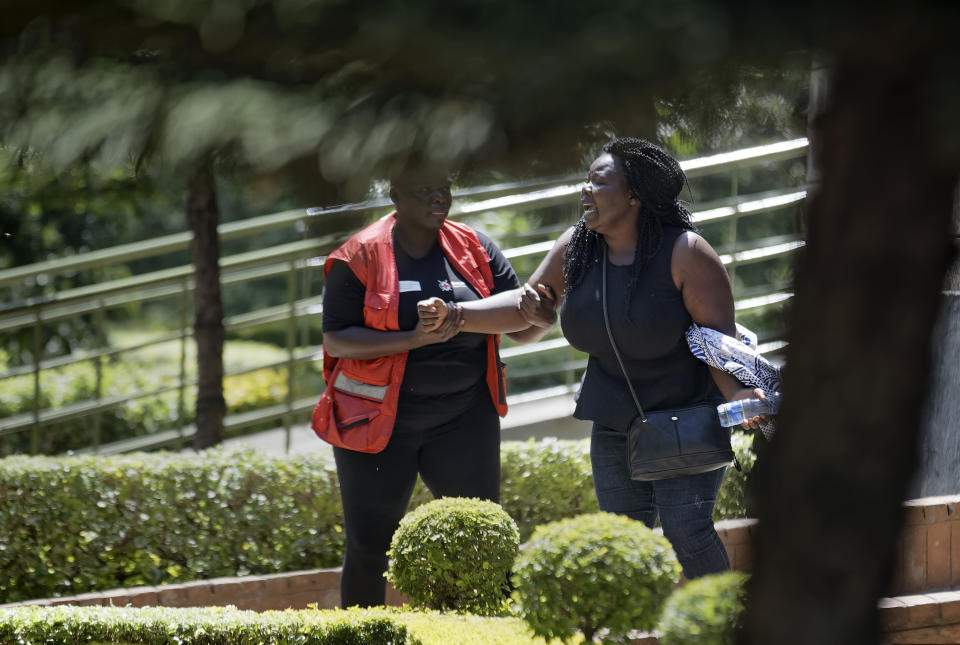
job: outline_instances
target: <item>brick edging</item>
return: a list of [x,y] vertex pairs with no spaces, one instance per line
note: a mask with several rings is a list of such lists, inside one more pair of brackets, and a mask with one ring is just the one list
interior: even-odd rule
[[275,574],[238,577],[227,577],[173,584],[115,589],[72,596],[33,600],[1,605],[2,608],[22,606],[91,605],[191,607],[196,606],[220,606],[233,605],[240,609],[262,611],[270,609],[303,608],[314,602],[321,608],[339,606],[340,567]]

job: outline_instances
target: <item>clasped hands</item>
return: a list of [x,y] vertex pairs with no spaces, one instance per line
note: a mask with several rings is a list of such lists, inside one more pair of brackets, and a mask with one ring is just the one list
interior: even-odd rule
[[528,284],[524,284],[519,293],[517,303],[517,309],[523,319],[532,326],[548,329],[555,324],[557,317],[557,303],[555,293],[550,286],[538,283],[535,289]]
[[429,344],[448,340],[457,334],[464,323],[462,309],[456,302],[447,302],[438,297],[428,298],[417,303],[417,310],[419,319],[416,329],[417,333],[425,336],[424,340]]
[[[548,285],[538,284],[536,289],[525,283],[517,292],[516,307],[517,312],[528,324],[543,328],[550,328],[556,321],[556,299],[553,291]],[[449,334],[444,340],[456,334],[464,324],[462,307],[457,303],[445,301],[437,297],[418,301],[417,306],[419,321],[418,327],[422,327],[425,333]]]

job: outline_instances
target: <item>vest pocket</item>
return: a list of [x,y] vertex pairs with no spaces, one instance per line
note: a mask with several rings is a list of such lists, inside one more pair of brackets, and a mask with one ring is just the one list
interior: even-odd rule
[[339,430],[348,430],[368,423],[380,415],[380,403],[366,398],[352,395],[336,389],[331,397],[333,418]]
[[371,290],[367,290],[364,299],[364,305],[365,309],[375,312],[382,317],[384,310],[390,310],[392,298],[390,293],[378,292]]
[[337,427],[341,430],[347,430],[368,423],[379,415],[382,404],[387,392],[388,386],[367,383],[350,377],[341,370],[334,380],[332,394],[332,411]]

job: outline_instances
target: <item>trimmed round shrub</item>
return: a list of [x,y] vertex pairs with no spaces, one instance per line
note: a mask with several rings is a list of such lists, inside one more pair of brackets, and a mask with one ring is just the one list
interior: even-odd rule
[[486,615],[497,615],[505,612],[509,574],[518,552],[519,536],[516,522],[495,502],[463,498],[441,498],[419,507],[404,517],[394,535],[388,554],[391,560],[387,577],[397,589],[410,597],[414,606],[442,610],[454,610]]
[[674,552],[667,539],[655,534],[641,522],[615,514],[600,512],[554,522],[537,528],[528,543],[524,544],[514,569],[512,580],[515,587],[513,595],[521,613],[535,634],[548,638],[570,639],[579,630],[589,642],[600,629],[607,629],[611,638],[619,637],[634,629],[648,630],[654,627],[663,604],[678,581],[681,569]]
[[741,626],[746,594],[745,583],[749,576],[741,572],[728,571],[723,573],[709,575],[691,581],[674,591],[665,604],[659,624],[661,645],[735,645],[737,633]]

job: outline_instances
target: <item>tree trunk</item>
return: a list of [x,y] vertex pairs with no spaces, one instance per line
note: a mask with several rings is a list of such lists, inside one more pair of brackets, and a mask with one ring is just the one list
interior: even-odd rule
[[193,237],[191,248],[195,279],[194,300],[195,316],[194,333],[197,349],[198,387],[196,409],[196,433],[193,446],[199,450],[218,444],[224,439],[223,418],[226,412],[223,394],[223,362],[222,357],[224,340],[223,313],[220,284],[218,227],[219,215],[214,177],[209,162],[200,165],[189,183],[187,202],[187,218]]
[[817,122],[819,187],[809,204],[808,242],[797,273],[791,340],[784,377],[785,396],[778,431],[756,486],[758,527],[743,642],[753,644],[854,645],[879,641],[877,600],[888,593],[902,516],[901,505],[915,467],[922,405],[929,388],[931,338],[951,249],[949,236],[956,158],[950,160],[934,139],[940,135],[927,118],[934,62],[916,49],[923,41],[893,29],[852,46],[836,58],[827,109]]

